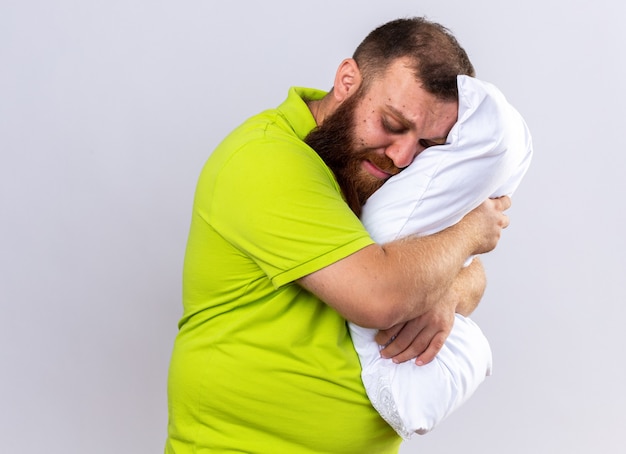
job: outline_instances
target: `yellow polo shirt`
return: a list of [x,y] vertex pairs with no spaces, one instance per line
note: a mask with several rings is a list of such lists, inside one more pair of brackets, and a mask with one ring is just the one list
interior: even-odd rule
[[183,274],[183,295],[184,311],[173,352],[168,385],[169,425],[166,453],[316,453],[396,453],[401,440],[370,405],[360,378],[360,365],[344,319],[337,312],[293,282],[298,279],[374,243],[358,219],[346,205],[332,173],[315,152],[301,140],[316,124],[303,99],[320,99],[325,93],[317,90],[292,88],[284,104],[251,118],[226,138],[210,156],[198,181]]

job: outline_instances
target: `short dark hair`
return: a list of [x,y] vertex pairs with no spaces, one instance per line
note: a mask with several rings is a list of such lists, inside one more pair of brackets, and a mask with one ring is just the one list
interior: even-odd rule
[[382,75],[389,66],[398,59],[405,58],[409,60],[416,77],[422,84],[425,90],[443,100],[458,99],[457,82],[457,75],[475,76],[474,68],[467,54],[449,30],[441,25],[421,17],[397,19],[382,25],[371,32],[357,48],[353,56],[362,74],[365,87],[374,79]]

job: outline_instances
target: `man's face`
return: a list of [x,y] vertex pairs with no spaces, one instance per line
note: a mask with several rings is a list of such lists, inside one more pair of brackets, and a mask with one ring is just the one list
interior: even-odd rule
[[365,201],[390,177],[409,165],[419,153],[429,146],[445,143],[448,134],[457,119],[458,105],[456,101],[442,101],[424,90],[416,79],[412,71],[402,59],[392,64],[383,76],[371,82],[367,91],[359,90],[345,100],[322,124],[307,137],[306,142],[317,151],[334,173],[351,208],[358,214]]

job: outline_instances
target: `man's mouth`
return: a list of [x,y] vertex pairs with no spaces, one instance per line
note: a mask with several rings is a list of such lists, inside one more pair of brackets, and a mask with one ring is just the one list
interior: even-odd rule
[[385,180],[391,177],[393,173],[383,170],[368,160],[364,160],[362,163],[363,168],[371,175],[379,179]]

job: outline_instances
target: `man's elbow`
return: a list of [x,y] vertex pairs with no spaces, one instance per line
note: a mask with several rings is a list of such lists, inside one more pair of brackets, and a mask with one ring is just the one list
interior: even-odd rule
[[362,327],[383,330],[391,328],[399,323],[407,321],[418,316],[425,311],[421,309],[423,302],[412,301],[399,297],[393,298],[388,295],[383,299],[373,299],[367,304],[360,305],[361,309],[346,317],[351,321]]
[[375,312],[377,313],[360,314],[355,317],[350,317],[350,321],[362,327],[380,330],[384,330],[390,328],[399,322],[400,319],[397,318],[388,312]]

